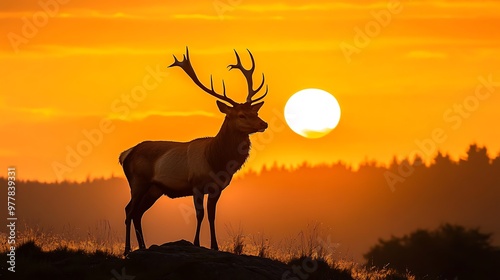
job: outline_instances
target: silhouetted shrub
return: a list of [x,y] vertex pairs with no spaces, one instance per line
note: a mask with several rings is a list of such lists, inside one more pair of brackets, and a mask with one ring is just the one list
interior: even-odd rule
[[303,257],[292,259],[288,264],[291,268],[288,274],[283,277],[283,279],[297,279],[320,280],[334,279],[337,280],[354,280],[351,275],[350,271],[343,269],[334,268],[330,267],[328,263],[323,260],[319,259],[315,259],[308,257],[303,256]]
[[426,277],[426,279],[500,279],[499,267],[500,263],[499,250],[491,245],[491,234],[481,232],[477,229],[469,229],[456,225],[444,224],[434,231],[418,230],[402,237],[393,237],[388,240],[379,240],[379,244],[375,245],[364,256],[367,261],[367,265],[379,267],[390,267],[399,271],[404,271],[408,270],[419,277]]

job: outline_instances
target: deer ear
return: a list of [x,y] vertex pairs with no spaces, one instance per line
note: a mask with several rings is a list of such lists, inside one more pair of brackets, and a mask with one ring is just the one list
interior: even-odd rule
[[261,102],[253,105],[252,105],[251,109],[255,112],[258,112],[264,103],[264,101]]
[[224,103],[220,102],[222,101],[217,100],[216,103],[220,111],[221,112],[225,114],[228,114],[230,110],[231,107],[230,107]]

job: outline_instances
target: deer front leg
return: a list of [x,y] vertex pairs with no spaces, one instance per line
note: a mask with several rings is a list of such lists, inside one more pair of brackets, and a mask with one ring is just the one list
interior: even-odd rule
[[202,221],[204,217],[204,209],[203,204],[204,194],[196,188],[195,188],[193,192],[193,197],[196,214],[197,222],[197,227],[194,240],[194,245],[196,246],[200,246],[199,238],[201,225]]
[[216,250],[218,251],[218,247],[215,228],[215,221],[216,205],[218,200],[220,196],[219,194],[214,194],[208,196],[207,208],[210,227],[211,241],[211,249]]

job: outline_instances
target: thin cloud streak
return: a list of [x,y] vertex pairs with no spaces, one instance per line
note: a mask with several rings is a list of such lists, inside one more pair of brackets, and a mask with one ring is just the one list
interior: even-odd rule
[[125,117],[121,115],[116,114],[112,114],[108,115],[108,119],[113,119],[125,121],[132,121],[143,120],[150,117],[160,116],[163,117],[185,117],[200,116],[214,118],[220,117],[215,114],[210,112],[197,110],[195,111],[164,111],[152,110],[144,112],[133,112],[129,115]]

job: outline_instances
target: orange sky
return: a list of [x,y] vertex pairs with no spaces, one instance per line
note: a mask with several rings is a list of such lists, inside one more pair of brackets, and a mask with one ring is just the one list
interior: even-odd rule
[[[427,140],[423,149],[418,143],[436,134],[435,145],[458,159],[472,141],[488,146],[492,155],[500,153],[500,131],[496,128],[500,115],[500,3],[496,1],[375,1],[290,1],[286,2],[246,0],[191,1],[187,4],[170,4],[157,0],[135,1],[91,1],[51,0],[33,1],[24,0],[0,2],[0,109],[0,164],[5,167],[15,165],[22,179],[58,180],[122,174],[117,159],[119,153],[143,140],[156,139],[187,141],[197,137],[215,135],[223,118],[216,108],[214,99],[198,89],[180,69],[165,69],[172,61],[172,53],[181,56],[186,45],[190,47],[191,59],[200,79],[206,83],[211,73],[217,88],[224,78],[230,96],[239,101],[244,100],[246,87],[242,76],[228,71],[226,66],[234,62],[233,48],[241,52],[244,64],[249,62],[244,50],[250,48],[257,62],[256,74],[264,71],[270,91],[259,114],[272,126],[263,134],[253,136],[254,152],[245,168],[260,169],[263,164],[279,163],[296,165],[304,161],[315,163],[341,160],[355,164],[371,158],[387,163],[395,155],[402,157],[419,149],[424,156],[432,156],[434,151]],[[283,107],[293,92],[309,87],[321,88],[334,94],[342,107],[342,118],[338,127],[325,138],[311,140],[294,134],[282,121]],[[126,100],[141,88],[148,87],[140,98]],[[67,155],[79,147],[84,153],[78,159]],[[362,38],[358,30],[370,33]],[[88,143],[85,134],[95,137]]]

